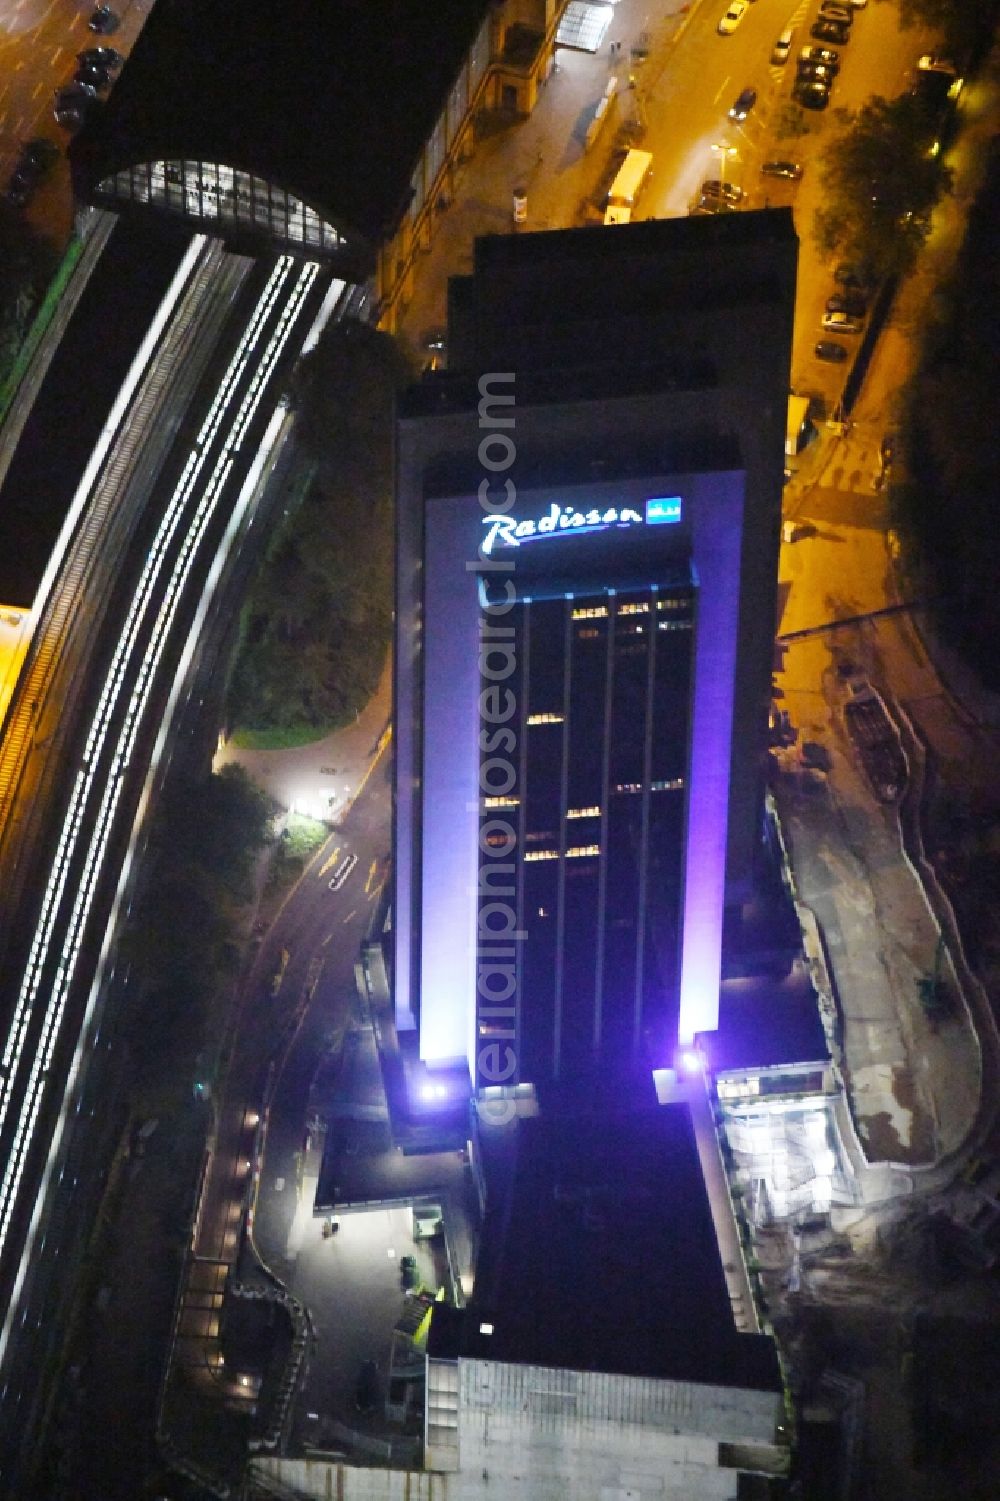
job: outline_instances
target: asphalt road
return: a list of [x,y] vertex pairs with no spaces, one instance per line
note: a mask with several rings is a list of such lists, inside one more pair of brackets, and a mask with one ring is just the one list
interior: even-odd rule
[[[274,920],[248,972],[235,1025],[211,1171],[206,1190],[196,1254],[235,1257],[234,1226],[248,1194],[248,1173],[256,1119],[273,1060],[275,1079],[255,1217],[255,1240],[263,1261],[280,1276],[285,1268],[289,1233],[299,1202],[299,1187],[311,1084],[320,1060],[335,1047],[349,1019],[356,994],[354,968],[384,878],[390,835],[390,761],[383,753],[354,805],[318,852]],[[336,867],[348,854],[357,854],[357,863],[341,890],[334,892],[328,886]],[[276,995],[271,990],[284,948],[290,955]],[[304,1006],[305,992],[316,981],[310,1002]]]
[[[84,0],[8,0],[0,13],[0,185],[5,185],[23,142],[41,135],[56,142],[64,152],[70,136],[53,121],[52,106],[54,93],[72,78],[78,52],[99,44],[111,45],[127,56],[155,0],[117,0],[113,7],[121,23],[112,35],[98,37],[86,27],[94,6]],[[40,186],[26,212],[31,223],[61,246],[67,240],[73,225],[68,163],[64,155],[44,184]]]
[[[310,972],[319,967],[316,989],[278,1077],[270,1117],[255,1224],[256,1244],[265,1261],[279,1270],[286,1260],[289,1233],[299,1200],[298,1186],[310,1090],[318,1062],[336,1043],[353,1013],[356,996],[355,965],[385,874],[391,834],[391,761],[383,753],[359,798],[328,841],[291,897],[272,931],[274,940],[287,946],[292,954],[277,1002],[263,1001],[287,1009],[296,1005]],[[340,861],[348,854],[357,854],[357,864],[340,892],[330,891],[328,882]]]

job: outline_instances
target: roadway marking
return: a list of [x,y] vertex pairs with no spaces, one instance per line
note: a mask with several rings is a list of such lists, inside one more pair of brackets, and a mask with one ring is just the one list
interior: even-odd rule
[[355,917],[357,913],[357,909],[355,907],[343,920],[343,924],[345,925],[349,922]]
[[321,867],[317,873],[319,877],[323,877],[335,863],[340,852],[340,846],[336,846],[327,860]]
[[370,891],[371,883],[376,873],[378,861],[373,859],[370,866],[364,889],[366,896]]
[[716,105],[722,95],[729,86],[731,81],[731,75],[726,77],[713,99],[712,103]]

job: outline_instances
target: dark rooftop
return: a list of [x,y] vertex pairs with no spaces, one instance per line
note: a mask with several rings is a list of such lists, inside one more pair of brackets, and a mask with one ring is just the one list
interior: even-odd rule
[[70,147],[77,193],[86,199],[89,185],[129,165],[155,159],[205,160],[252,172],[303,200],[346,235],[361,236],[369,252],[394,229],[406,204],[413,170],[488,8],[484,0],[322,0],[239,0],[158,0],[108,101]]
[[698,1039],[712,1073],[743,1069],[777,1067],[791,1064],[828,1062],[829,1050],[813,988],[804,966],[794,968],[783,980],[759,976],[729,979],[721,985],[719,1029]]
[[[579,363],[581,354],[592,360],[682,357],[689,365],[708,352],[697,336],[699,318],[729,316],[738,309],[743,319],[754,305],[767,311],[778,343],[790,327],[797,242],[789,210],[775,209],[704,218],[649,220],[614,229],[554,230],[519,236],[488,236],[476,239],[473,276],[453,279],[449,287],[449,368],[504,369],[504,364],[489,365],[490,357],[508,357],[518,369]],[[609,347],[608,327],[613,322],[616,336]]]
[[[775,1346],[769,1336],[739,1334],[735,1327],[688,1107],[684,1104],[596,1116],[542,1117],[519,1122],[515,1159],[506,1185],[496,1192],[492,1182],[473,1300],[464,1314],[434,1312],[428,1352],[443,1358],[458,1356],[776,1391],[781,1387]],[[482,1324],[492,1325],[492,1334],[480,1333]]]

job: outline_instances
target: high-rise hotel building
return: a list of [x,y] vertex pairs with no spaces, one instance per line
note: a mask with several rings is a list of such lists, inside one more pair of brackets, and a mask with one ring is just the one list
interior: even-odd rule
[[466,1060],[475,1087],[587,1093],[669,1060],[677,1044],[716,1025],[724,910],[747,897],[759,824],[774,629],[783,447],[797,246],[789,212],[775,211],[478,241],[473,274],[450,285],[448,373],[427,379],[406,398],[398,426],[398,546],[395,732],[394,984],[397,1028],[418,1034],[420,1056],[430,1068]]

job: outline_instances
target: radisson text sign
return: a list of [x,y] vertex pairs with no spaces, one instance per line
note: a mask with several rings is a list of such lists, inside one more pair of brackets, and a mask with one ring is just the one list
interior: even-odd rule
[[488,556],[498,547],[517,547],[546,537],[639,526],[678,523],[681,519],[682,502],[680,496],[653,498],[646,500],[642,511],[629,506],[598,508],[581,511],[570,505],[562,506],[553,502],[542,515],[530,518],[519,518],[515,516],[483,516],[482,521],[488,529],[481,545],[481,553]]

